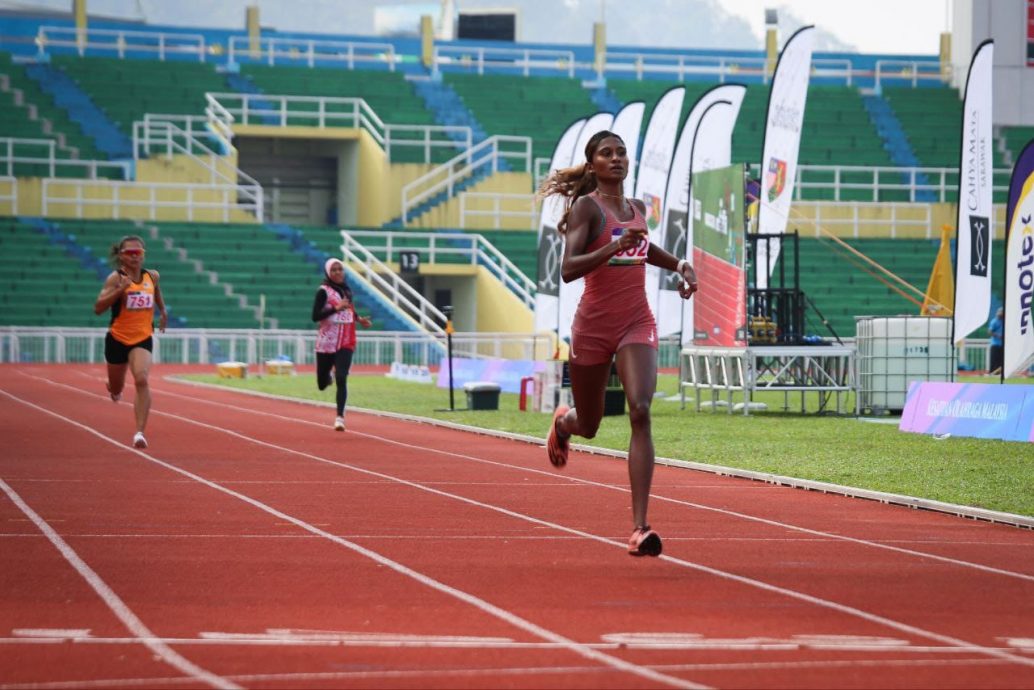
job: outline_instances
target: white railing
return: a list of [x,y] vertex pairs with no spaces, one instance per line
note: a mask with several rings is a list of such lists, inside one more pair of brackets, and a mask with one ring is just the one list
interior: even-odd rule
[[642,80],[644,76],[655,75],[675,78],[679,81],[684,81],[687,77],[704,75],[718,77],[723,84],[727,78],[746,75],[760,76],[768,83],[767,61],[765,57],[696,56],[692,55],[606,51],[602,75],[633,75],[638,80]]
[[322,64],[340,64],[350,69],[354,69],[357,63],[371,63],[386,64],[389,70],[394,71],[398,59],[393,45],[389,43],[361,42],[262,37],[258,41],[258,51],[252,50],[250,36],[232,36],[229,41],[228,58],[230,63],[238,62],[242,59],[265,62],[270,65],[281,64],[295,64],[302,62],[311,68],[318,62]]
[[[890,237],[896,237],[900,230],[919,230],[929,239],[939,236],[939,231],[934,229],[933,210],[931,204],[881,203],[876,206],[870,202],[805,202],[794,206],[787,226],[797,231],[803,236],[821,237],[823,230],[841,237],[886,236],[889,228]],[[878,208],[880,215],[874,216],[874,208]],[[916,232],[905,233],[914,237]]]
[[18,176],[15,166],[22,164],[47,165],[47,175],[18,175],[24,177],[55,177],[59,170],[75,170],[77,174],[90,179],[98,179],[99,170],[117,170],[122,179],[128,179],[130,175],[130,163],[123,162],[65,159],[56,157],[57,141],[49,139],[37,139],[0,137],[0,173],[9,176]]
[[[184,155],[209,172],[209,183],[239,185],[252,198],[262,198],[263,189],[257,180],[235,166],[227,156],[214,152],[195,134],[194,122],[206,123],[204,116],[170,116],[171,120],[187,117],[188,130],[182,129],[163,115],[148,114],[143,121],[134,121],[133,132],[134,160],[138,161],[141,153],[145,155],[162,154],[166,156]],[[208,134],[205,126],[201,131]]]
[[[806,193],[812,191],[832,191],[834,195],[832,201],[859,201],[859,194],[854,193],[848,198],[845,192],[862,192],[868,201],[880,201],[881,192],[907,192],[909,202],[917,203],[932,202],[957,203],[958,181],[958,168],[869,166],[801,165],[794,191],[794,200],[801,201]],[[997,169],[993,171],[994,179],[1005,182],[991,185],[993,193],[1003,195],[1007,193],[1010,169]],[[757,179],[759,169],[755,163],[750,165],[751,174]],[[919,198],[927,194],[932,194],[934,198],[930,199]]]
[[877,60],[874,71],[875,91],[879,94],[886,80],[892,83],[902,82],[914,88],[922,82],[947,82],[951,76],[950,65],[946,69],[937,61]]
[[205,93],[206,106],[204,111],[209,129],[221,142],[228,151],[232,147],[233,125],[236,119],[211,93]]
[[534,173],[534,188],[536,191],[540,188],[542,183],[551,172],[550,168],[551,160],[550,158],[538,157],[534,159],[533,167]]
[[482,235],[473,233],[364,231],[347,231],[367,252],[379,262],[399,262],[398,251],[417,251],[422,263],[429,264],[439,263],[480,265],[512,292],[529,308],[534,308],[535,283]]
[[404,148],[416,148],[424,150],[424,163],[430,163],[436,149],[468,150],[473,140],[472,130],[466,126],[386,124],[363,98],[252,94],[206,93],[206,113],[219,133],[232,140],[234,125],[254,125],[278,127],[307,126],[323,129],[336,127],[365,129],[386,152],[390,161],[393,149]]
[[[155,336],[153,357],[156,364],[212,364],[225,361],[239,361],[251,365],[278,357],[287,357],[297,365],[314,365],[316,330],[169,329]],[[0,326],[0,363],[82,363],[103,364],[106,328],[53,328]],[[358,339],[352,364],[388,367],[393,362],[437,368],[445,354],[446,339],[444,334],[364,330]],[[454,357],[536,360],[548,357],[552,352],[552,333],[493,333],[457,332],[452,335]],[[978,370],[985,370],[989,357],[989,341],[985,339],[969,339],[957,349],[959,360]],[[680,345],[676,338],[662,338],[659,342],[659,367],[679,367]],[[845,346],[853,344],[853,338],[843,338]]]
[[[254,364],[279,357],[286,357],[299,366],[315,364],[316,330],[191,329],[170,329],[155,335],[153,357],[156,364],[212,364],[225,361],[237,361]],[[0,363],[103,363],[106,328],[51,328],[4,326],[0,328]],[[446,334],[402,331],[374,331],[364,330],[358,339],[352,364],[388,366],[394,362],[437,368],[446,351]],[[534,359],[542,353],[551,351],[549,334],[492,333],[458,333],[453,334],[453,356],[465,358]]]
[[156,220],[169,219],[159,211],[165,209],[186,210],[186,220],[231,222],[235,211],[253,215],[257,220],[263,217],[263,201],[261,193],[242,185],[226,184],[163,183],[127,182],[103,180],[43,179],[41,211],[43,216],[58,215],[83,219],[86,209],[101,209],[101,217],[93,213],[89,216],[115,219],[137,219]]
[[[449,199],[455,195],[455,187],[474,173],[488,167],[493,174],[499,171],[500,160],[516,160],[522,162],[521,168],[525,171],[530,171],[531,161],[531,139],[527,137],[507,136],[498,135],[489,138],[449,160],[403,187],[402,192],[402,213],[403,223],[407,224],[415,207],[443,191]],[[515,145],[519,150],[504,150],[504,144]]]
[[341,249],[343,258],[352,270],[386,298],[422,329],[432,333],[444,334],[444,326],[448,318],[421,294],[404,281],[379,258],[353,237],[351,231],[344,230],[340,232],[342,239]]
[[114,30],[90,28],[78,29],[74,27],[40,26],[35,40],[41,54],[51,47],[62,47],[75,48],[81,57],[90,51],[115,51],[118,57],[123,58],[130,52],[141,52],[156,56],[163,61],[170,56],[182,56],[197,57],[198,61],[204,62],[206,58],[205,38],[202,34],[162,32]]
[[535,194],[524,194],[477,192],[461,192],[458,196],[460,209],[459,213],[460,227],[489,228],[498,229],[502,227],[505,219],[519,219],[522,229],[535,229],[541,214],[541,204]]
[[423,149],[423,163],[431,163],[433,153],[439,149],[466,151],[473,147],[473,131],[469,126],[449,125],[408,125],[386,124],[384,130],[384,147],[390,161],[392,157],[392,150],[398,147]]
[[0,212],[4,215],[16,216],[18,213],[18,196],[17,189],[18,185],[17,178],[10,176],[0,176]]
[[524,76],[529,76],[532,69],[538,70],[553,71],[573,77],[576,65],[573,51],[568,50],[443,46],[435,46],[432,59],[435,69],[439,67],[460,67],[474,70],[478,74],[484,74],[486,66],[492,69],[516,69]]

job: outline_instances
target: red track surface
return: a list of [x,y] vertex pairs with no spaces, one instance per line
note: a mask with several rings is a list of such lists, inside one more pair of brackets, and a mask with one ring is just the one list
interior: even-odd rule
[[1034,532],[664,466],[657,468],[650,519],[666,540],[664,558],[632,559],[623,552],[630,521],[626,471],[622,461],[575,453],[564,474],[550,471],[541,446],[352,412],[344,435],[329,429],[332,410],[193,387],[161,379],[176,368],[156,367],[149,450],[138,452],[125,445],[132,433],[130,405],[105,399],[100,367],[0,366],[0,564],[0,689],[86,687],[445,687],[1026,688],[1034,687]]

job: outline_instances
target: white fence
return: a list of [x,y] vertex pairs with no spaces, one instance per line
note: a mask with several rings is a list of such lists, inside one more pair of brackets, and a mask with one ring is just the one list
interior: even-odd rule
[[[300,365],[314,364],[315,330],[170,329],[154,337],[154,362],[169,364],[213,364],[226,361],[237,361],[254,364],[283,356]],[[0,327],[0,363],[103,363],[105,328],[60,328]],[[446,352],[446,335],[409,332],[363,331],[359,334],[353,364],[390,366],[394,362],[422,366],[437,367]],[[479,358],[502,358],[535,359],[535,353],[549,351],[550,334],[457,333],[452,336],[454,357]]]
[[[115,170],[121,179],[129,179],[131,166],[126,162],[69,159],[57,157],[57,141],[50,139],[0,137],[0,174],[8,176],[37,177],[56,177],[59,171],[71,170],[71,174],[90,179],[97,179],[100,170]],[[22,165],[38,165],[46,167],[46,174],[25,173],[24,169],[19,170],[15,168]]]
[[135,31],[49,26],[41,26],[38,31],[36,41],[41,53],[45,53],[46,49],[57,47],[73,48],[81,55],[113,52],[121,59],[128,53],[142,52],[156,57],[163,62],[167,57],[184,56],[205,62],[207,53],[204,37],[200,34],[169,32]]
[[218,132],[225,137],[232,138],[234,125],[279,127],[302,126],[320,128],[361,128],[368,132],[387,154],[390,161],[396,149],[417,149],[423,152],[423,162],[431,163],[433,151],[444,149],[450,153],[456,150],[469,150],[474,142],[471,127],[455,125],[430,125],[386,124],[363,98],[264,94],[206,93],[206,112]]
[[262,37],[257,40],[257,50],[252,50],[250,36],[232,36],[229,41],[228,62],[233,63],[243,61],[260,61],[272,65],[280,64],[292,65],[301,63],[313,68],[317,62],[324,64],[338,64],[350,69],[371,64],[386,64],[389,70],[394,71],[397,58],[393,45],[389,43],[341,41]]
[[[314,364],[315,330],[170,329],[155,336],[154,355],[156,363],[179,364],[211,364],[227,361],[238,361],[253,364],[283,356],[300,365]],[[0,326],[0,363],[104,363],[104,328],[47,328]],[[377,331],[362,331],[359,336],[353,362],[357,364],[389,366],[394,362],[422,366],[437,367],[446,351],[446,336],[441,334]],[[552,351],[553,341],[551,333],[525,334],[501,333],[454,333],[453,338],[454,357],[534,359]],[[989,342],[985,339],[970,339],[958,350],[959,362],[977,370],[984,370],[989,359]],[[659,340],[659,368],[679,369],[681,349],[677,336]],[[853,339],[845,338],[843,344],[853,344]]]

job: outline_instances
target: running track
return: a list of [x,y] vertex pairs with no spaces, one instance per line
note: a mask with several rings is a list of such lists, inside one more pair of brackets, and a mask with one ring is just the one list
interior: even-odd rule
[[161,378],[175,367],[156,367],[148,450],[129,449],[131,406],[106,400],[99,366],[0,366],[0,688],[296,688],[664,688],[1034,688],[1034,531],[663,466],[657,466],[650,517],[666,541],[661,559],[633,559],[624,553],[630,514],[625,465],[619,460],[575,452],[563,474],[550,470],[542,446],[350,411],[346,434],[331,431],[329,409],[196,387]]

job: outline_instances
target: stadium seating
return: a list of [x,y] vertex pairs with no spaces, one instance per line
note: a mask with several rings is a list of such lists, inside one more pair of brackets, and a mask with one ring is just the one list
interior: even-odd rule
[[[920,307],[901,293],[922,301],[914,292],[903,287],[833,240],[802,237],[799,241],[800,284],[803,291],[840,337],[855,337],[855,316],[917,314]],[[925,293],[939,245],[939,241],[912,239],[868,238],[847,240],[848,245],[914,287]],[[830,333],[822,324],[815,310],[810,305],[806,311],[806,333],[829,337]],[[994,275],[1001,276],[1004,269],[1004,242],[995,241],[992,252]],[[791,266],[785,252],[781,252],[779,261],[789,271]],[[1001,301],[1000,290],[995,290],[995,300]],[[986,337],[986,333],[978,332],[977,337]],[[775,276],[781,270],[777,264]]]
[[203,116],[205,106],[204,93],[211,91],[219,92],[229,90],[224,78],[216,72],[215,66],[209,63],[178,61],[130,60],[96,57],[54,56],[53,64],[72,77],[127,137],[132,137],[133,122],[143,119],[147,113]]
[[550,159],[556,142],[571,122],[597,110],[588,93],[578,80],[558,77],[515,78],[496,74],[475,75],[474,74],[444,73],[442,78],[458,95],[489,134],[523,136],[530,137],[533,142],[532,157]]
[[[12,90],[22,91],[23,106],[16,106],[13,92],[0,93],[0,137],[39,139],[57,139],[58,134],[63,136],[65,147],[57,147],[57,156],[64,159],[96,160],[105,158],[96,147],[90,137],[83,133],[78,124],[71,121],[66,111],[55,104],[51,96],[42,90],[36,82],[26,75],[24,66],[12,62],[10,54],[0,51],[0,74],[7,76]],[[43,174],[43,169],[19,168],[19,174],[29,176]],[[36,119],[30,119],[29,106],[36,110]],[[49,132],[43,124],[49,122]],[[73,175],[68,170],[60,174]]]

